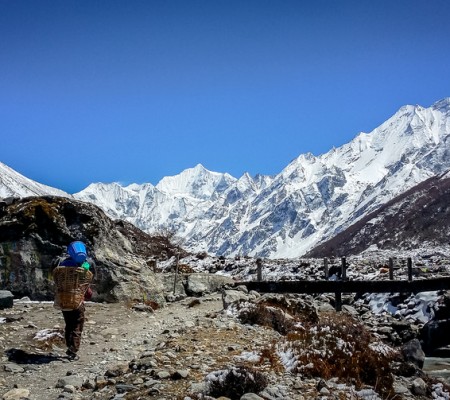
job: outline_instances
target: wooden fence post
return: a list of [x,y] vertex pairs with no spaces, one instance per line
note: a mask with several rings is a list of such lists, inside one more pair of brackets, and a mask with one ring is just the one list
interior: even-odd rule
[[338,311],[342,311],[342,299],[341,292],[335,292],[335,310]]
[[341,267],[341,278],[342,280],[346,280],[346,274],[347,266],[346,259],[347,258],[343,257],[341,259],[342,266]]
[[262,261],[259,257],[256,261],[257,265],[257,281],[260,282],[262,281]]
[[412,260],[409,256],[409,258],[407,258],[407,262],[408,276],[408,281],[412,281]]
[[178,252],[177,251],[176,262],[176,269],[174,275],[173,293],[175,296],[176,292],[176,289],[177,279],[179,267],[179,257],[180,253]]
[[389,279],[391,280],[395,279],[393,277],[393,259],[391,258],[389,258]]
[[328,258],[325,257],[324,260],[324,269],[325,279],[328,279],[329,277],[329,273]]

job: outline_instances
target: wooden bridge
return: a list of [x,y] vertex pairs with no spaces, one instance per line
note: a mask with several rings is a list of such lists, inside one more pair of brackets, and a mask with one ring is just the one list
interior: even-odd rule
[[[303,293],[307,294],[330,293],[335,293],[336,302],[335,307],[337,311],[341,311],[342,307],[342,293],[394,293],[398,292],[403,293],[415,293],[431,291],[446,290],[450,289],[450,277],[445,277],[413,280],[412,267],[411,259],[408,259],[408,280],[393,280],[393,263],[391,258],[389,261],[389,280],[348,280],[346,276],[346,263],[345,258],[342,258],[341,280],[307,280],[285,281],[262,281],[262,264],[258,263],[258,272],[257,281],[239,282],[244,285],[249,289],[264,293]],[[327,262],[325,262],[325,277],[328,277],[328,269]]]

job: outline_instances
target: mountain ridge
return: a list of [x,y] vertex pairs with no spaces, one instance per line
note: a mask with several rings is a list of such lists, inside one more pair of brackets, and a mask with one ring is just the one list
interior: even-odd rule
[[368,214],[342,232],[308,252],[305,257],[331,257],[360,254],[365,251],[373,252],[378,250],[395,252],[399,249],[408,250],[418,249],[422,251],[427,248],[437,247],[450,249],[450,227],[448,223],[450,219],[450,170],[438,176],[434,176],[409,189],[382,205],[376,210]]
[[251,177],[248,173],[237,179],[228,174],[209,171],[200,164],[171,177],[164,177],[155,187],[151,184],[134,184],[124,187],[118,184],[92,184],[80,192],[73,195],[77,199],[95,203],[113,217],[127,220],[146,232],[173,231],[190,251],[206,251],[218,255],[246,255],[268,257],[296,257],[329,239],[396,196],[423,181],[450,168],[450,98],[445,98],[427,108],[409,105],[401,107],[393,116],[369,133],[360,132],[352,141],[321,155],[302,154],[293,160],[277,175]]
[[28,178],[14,170],[0,161],[0,198],[17,197],[34,196],[53,195],[67,197],[72,197],[71,195],[59,189],[55,188],[39,183]]

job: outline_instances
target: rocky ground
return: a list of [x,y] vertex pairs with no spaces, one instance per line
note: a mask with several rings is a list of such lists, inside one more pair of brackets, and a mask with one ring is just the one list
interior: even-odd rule
[[[61,312],[53,308],[52,303],[24,303],[16,302],[13,309],[3,311],[2,315],[10,321],[1,325],[0,341],[2,352],[2,367],[0,373],[0,392],[4,395],[16,387],[24,389],[25,397],[36,400],[46,400],[60,397],[71,398],[109,398],[108,390],[101,390],[94,392],[90,389],[102,384],[106,371],[127,366],[130,361],[145,352],[152,352],[156,359],[161,358],[160,372],[179,370],[184,375],[198,376],[206,365],[196,364],[195,353],[197,349],[207,354],[207,343],[202,336],[207,331],[198,328],[199,321],[203,319],[210,330],[228,329],[228,327],[216,328],[211,317],[223,306],[218,295],[201,300],[199,304],[189,307],[189,299],[182,303],[175,303],[154,312],[133,310],[131,305],[88,303],[86,313],[87,319],[80,354],[80,360],[69,363],[65,357],[65,347],[62,340],[51,339],[42,342],[32,338],[39,332],[46,329],[62,332],[64,324]],[[186,388],[187,379],[176,381],[155,377],[154,393],[165,393],[161,398],[174,398]],[[188,339],[185,335],[185,331],[192,331],[189,338],[198,340],[190,343],[192,354],[181,348]],[[18,358],[13,356],[12,362],[8,360],[8,351],[12,349],[18,349],[26,352]],[[114,386],[112,375],[105,387]]]
[[[267,353],[280,336],[275,330],[241,323],[229,312],[223,310],[223,303],[221,294],[213,294],[200,298],[187,298],[180,302],[170,303],[166,307],[152,311],[144,305],[87,303],[87,317],[79,361],[69,362],[65,357],[65,348],[60,338],[49,339],[50,333],[62,332],[63,320],[60,311],[54,309],[51,303],[35,303],[16,301],[13,308],[0,311],[4,321],[0,326],[1,359],[0,364],[0,393],[5,400],[20,399],[44,400],[57,399],[154,399],[163,400],[228,398],[201,395],[206,385],[205,377],[236,365],[250,365],[256,363],[252,359],[256,354]],[[289,373],[280,366],[276,367],[267,361],[258,363],[258,369],[268,378],[267,387],[257,395],[249,393],[241,398],[246,400],[267,399],[380,399],[370,387],[356,389],[350,385],[342,384],[336,379],[308,379]],[[421,380],[396,377],[395,388],[398,399],[426,398],[449,398],[442,385],[436,385],[432,397],[423,396],[419,396]],[[44,335],[47,340],[37,340],[36,334]]]
[[[71,363],[65,357],[65,348],[60,340],[49,340],[42,342],[32,338],[44,329],[60,331],[63,326],[62,314],[49,303],[16,303],[13,308],[2,312],[9,322],[2,323],[0,338],[2,353],[0,377],[0,392],[5,399],[29,398],[35,400],[46,400],[59,398],[80,399],[98,399],[123,398],[121,394],[139,388],[150,398],[161,399],[183,399],[198,385],[202,386],[206,373],[236,364],[234,357],[267,345],[276,333],[270,330],[241,325],[219,312],[223,309],[221,295],[211,295],[198,300],[189,298],[153,312],[134,310],[130,305],[88,303],[86,312],[87,318],[79,360]],[[134,359],[144,360],[152,371],[148,376],[135,378],[121,386],[121,380],[129,380],[122,373],[128,369],[129,362]],[[275,389],[285,398],[297,398],[298,390],[287,391],[281,386]],[[22,350],[8,360],[11,348]]]

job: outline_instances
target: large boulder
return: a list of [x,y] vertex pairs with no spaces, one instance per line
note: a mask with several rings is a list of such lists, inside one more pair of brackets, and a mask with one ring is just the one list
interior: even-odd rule
[[420,337],[422,344],[423,349],[428,356],[433,356],[436,349],[446,346],[450,345],[450,319],[436,321],[432,320],[426,323],[423,327],[420,333]]
[[201,273],[195,273],[187,275],[187,279],[186,292],[190,295],[199,296],[208,293],[216,292],[226,286],[230,285],[234,285],[235,281],[231,278],[226,276],[213,274]]
[[143,232],[128,222],[110,219],[98,206],[67,198],[52,196],[21,198],[10,202],[0,202],[0,289],[8,289],[17,297],[27,296],[34,300],[53,300],[54,291],[51,273],[54,264],[54,259],[64,253],[67,245],[73,240],[81,240],[86,243],[89,255],[93,258],[96,266],[94,270],[94,301],[151,300],[160,303],[164,298],[162,284],[152,269],[152,262],[162,256],[172,256],[178,250],[164,237],[153,237]]
[[[222,296],[223,308],[226,309],[231,305],[236,303],[249,301],[251,299],[250,298],[249,294],[241,290],[229,289],[230,290],[225,290],[222,292]],[[254,299],[254,296],[251,298]]]
[[[450,344],[450,292],[448,291],[443,294],[433,306],[431,311],[432,311],[433,318],[422,327],[420,334],[420,339],[424,350],[427,356],[436,356],[436,352],[441,348],[448,347]],[[448,355],[448,350],[446,352]]]
[[425,354],[418,339],[414,339],[402,345],[402,353],[405,360],[414,364],[421,369],[423,367],[425,359]]
[[175,298],[182,298],[188,296],[203,296],[203,295],[219,291],[225,287],[234,285],[235,281],[231,278],[226,276],[213,274],[203,273],[179,274],[169,273],[161,274],[161,278],[164,284],[164,289],[167,297],[170,295]]
[[14,296],[13,295],[10,291],[4,290],[0,290],[0,309],[11,308],[13,307],[13,300]]

